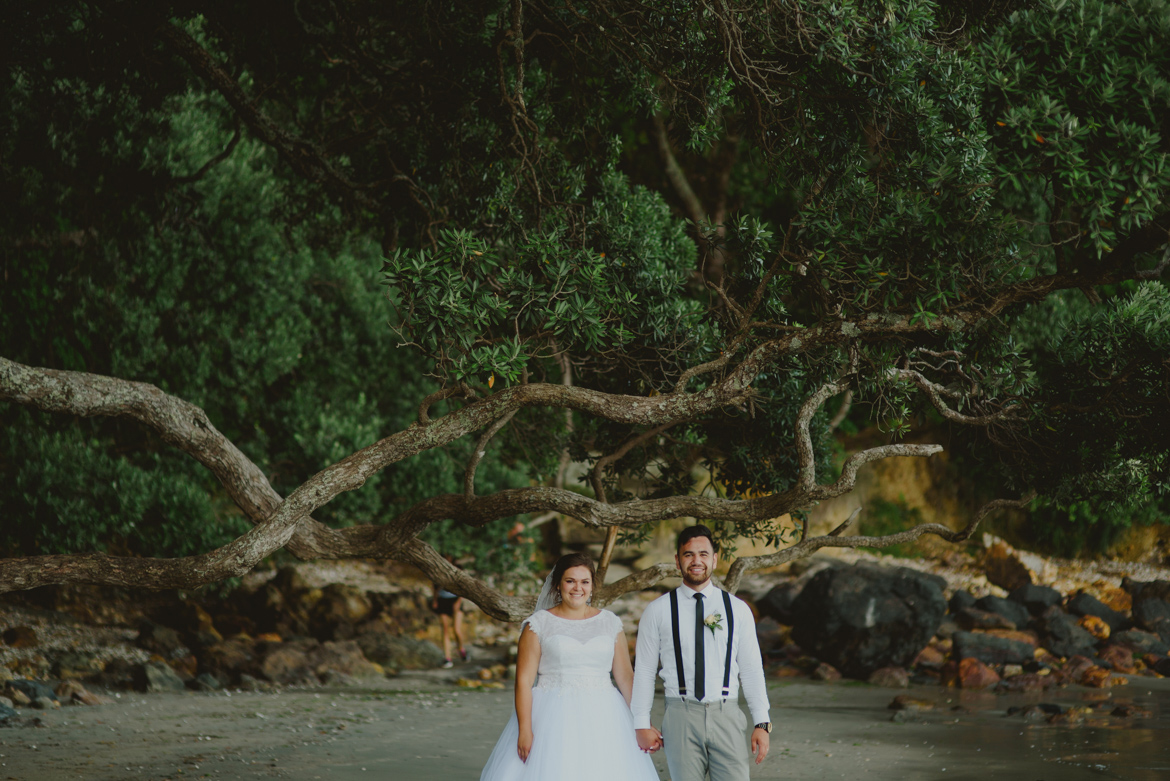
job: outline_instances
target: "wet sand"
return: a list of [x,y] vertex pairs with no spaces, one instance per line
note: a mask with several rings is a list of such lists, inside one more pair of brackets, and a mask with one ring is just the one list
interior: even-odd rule
[[[395,779],[418,781],[475,781],[512,708],[510,690],[468,690],[451,686],[444,677],[429,673],[404,676],[367,689],[167,695],[123,694],[106,705],[36,712],[45,726],[0,729],[0,779],[27,781],[166,779]],[[971,781],[1118,779],[1141,781],[1170,778],[1170,680],[1136,679],[1105,694],[1074,687],[1041,695],[1001,696],[928,687],[895,690],[848,683],[777,682],[770,689],[776,731],[772,739],[772,756],[752,772],[752,779],[963,779]],[[1044,701],[1070,706],[1090,704],[1104,695],[1113,703],[1134,703],[1154,712],[1152,719],[1126,721],[1107,715],[1111,707],[1098,710],[1079,726],[1032,724],[1003,715],[1009,706]],[[937,703],[937,708],[902,724],[890,720],[889,701],[903,693]],[[663,781],[668,778],[662,754],[655,759]],[[660,696],[653,717],[660,724],[662,705]]]

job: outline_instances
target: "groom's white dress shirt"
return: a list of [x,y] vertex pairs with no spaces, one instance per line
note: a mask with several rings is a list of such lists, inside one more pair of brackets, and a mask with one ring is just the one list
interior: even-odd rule
[[[649,604],[643,614],[638,629],[635,672],[631,708],[635,729],[651,728],[650,715],[654,692],[654,676],[661,658],[661,673],[667,698],[679,698],[678,679],[673,641],[670,598],[667,593]],[[754,723],[770,722],[768,701],[762,661],[752,611],[744,601],[732,596],[731,601],[735,623],[732,652],[729,699],[736,702],[741,684]],[[713,632],[704,628],[705,702],[721,700],[728,638],[726,609],[721,590],[710,583],[702,591],[704,616],[720,613],[722,628]],[[685,585],[678,587],[680,645],[689,700],[694,700],[695,614],[695,591]]]

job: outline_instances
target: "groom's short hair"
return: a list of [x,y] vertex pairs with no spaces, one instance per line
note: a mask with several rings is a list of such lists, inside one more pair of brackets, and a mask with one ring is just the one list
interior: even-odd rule
[[676,546],[676,553],[688,542],[693,539],[700,537],[706,537],[711,543],[714,552],[718,554],[719,548],[718,543],[714,540],[713,533],[710,528],[702,524],[696,524],[683,529],[678,536]]

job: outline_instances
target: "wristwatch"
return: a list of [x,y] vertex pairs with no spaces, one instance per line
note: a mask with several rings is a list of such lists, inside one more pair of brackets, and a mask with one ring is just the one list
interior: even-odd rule
[[764,729],[768,734],[772,732],[772,722],[764,722],[753,725],[755,729]]

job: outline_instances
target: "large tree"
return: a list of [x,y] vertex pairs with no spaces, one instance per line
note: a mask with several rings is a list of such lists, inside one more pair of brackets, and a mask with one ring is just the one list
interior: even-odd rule
[[[930,457],[941,446],[900,440],[923,409],[965,430],[1004,466],[1004,496],[980,509],[960,532],[927,523],[885,538],[804,534],[779,553],[737,559],[726,581],[828,546],[881,546],[931,533],[961,541],[987,513],[1034,491],[1060,501],[1161,497],[1169,486],[1170,297],[1160,282],[1169,262],[1170,5],[1160,0],[965,4],[761,0],[735,3],[480,1],[453,3],[141,3],[130,0],[6,9],[10,122],[4,154],[6,312],[0,394],[31,428],[74,416],[135,422],[107,432],[111,442],[157,439],[210,470],[252,528],[211,551],[171,558],[61,553],[0,561],[0,591],[68,581],[187,588],[242,574],[282,546],[298,558],[369,556],[407,561],[497,617],[520,618],[529,605],[450,565],[426,538],[437,523],[479,528],[521,514],[559,512],[592,527],[636,531],[666,518],[698,517],[727,534],[776,537],[776,518],[850,491],[863,464],[895,456]],[[248,273],[222,279],[176,262],[175,298],[206,307],[180,316],[167,305],[159,343],[185,351],[171,370],[123,345],[121,364],[89,358],[96,344],[72,345],[66,320],[92,316],[49,288],[96,245],[106,291],[132,288],[160,259],[203,252],[208,269],[247,257]],[[288,436],[256,436],[239,388],[203,382],[193,399],[171,391],[172,374],[189,371],[245,331],[255,360],[237,379],[281,400],[309,375],[341,417],[316,426],[317,473],[277,491],[271,449]],[[387,330],[401,350],[361,352],[359,318],[282,293],[306,275],[339,276],[380,244]],[[423,474],[433,453],[463,457],[454,491],[422,479],[415,502],[337,500],[387,474]],[[832,462],[830,415],[854,402],[890,429],[891,441]],[[315,373],[296,365],[299,324],[346,339],[321,339],[336,363]],[[657,566],[603,587],[601,600],[658,581],[670,568]],[[242,196],[222,177],[268,155]],[[222,330],[216,316],[233,296],[248,316]],[[589,465],[583,486],[565,484],[571,462]],[[178,121],[190,104],[200,106],[198,129]],[[387,405],[413,410],[397,432]],[[188,225],[197,248],[167,237]],[[18,339],[22,325],[61,335]],[[365,414],[377,433],[351,431]],[[296,424],[271,415],[267,429]],[[200,334],[230,332],[211,345]]]

